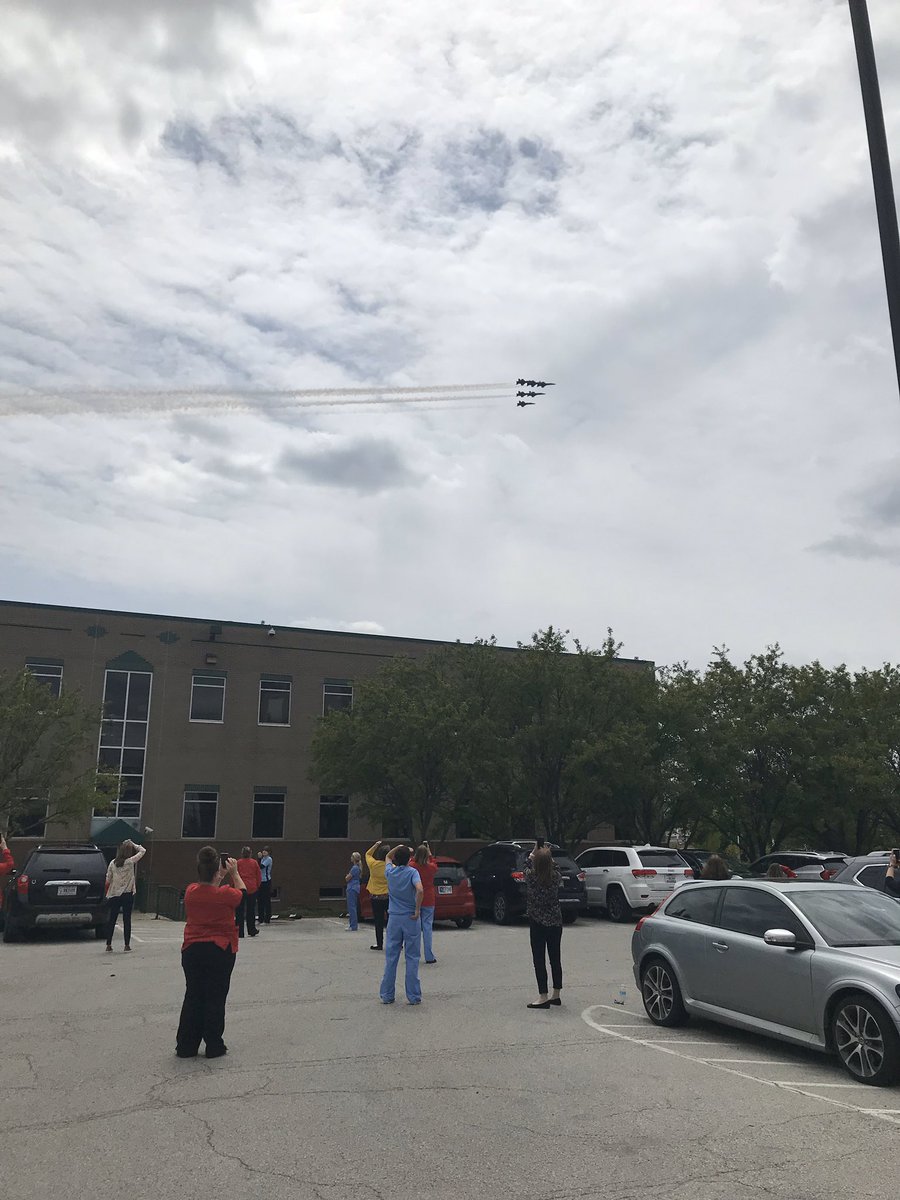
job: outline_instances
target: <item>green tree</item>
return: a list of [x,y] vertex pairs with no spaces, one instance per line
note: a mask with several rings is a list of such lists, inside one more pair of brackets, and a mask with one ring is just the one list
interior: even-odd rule
[[36,681],[29,671],[16,674],[0,674],[0,829],[15,834],[46,808],[46,820],[64,824],[77,822],[95,809],[104,809],[117,788],[117,781],[98,773],[95,765],[85,768],[85,762],[92,762],[99,718],[84,705],[77,693],[69,692],[55,698],[45,684]]

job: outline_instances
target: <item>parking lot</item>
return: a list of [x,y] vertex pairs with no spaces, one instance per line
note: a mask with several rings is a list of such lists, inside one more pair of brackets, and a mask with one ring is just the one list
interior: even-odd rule
[[[93,1199],[229,1195],[330,1200],[355,1196],[523,1197],[554,1200],[664,1196],[671,1200],[753,1197],[883,1196],[893,1163],[900,1112],[900,1091],[856,1086],[827,1058],[696,1021],[682,1029],[662,1030],[647,1022],[630,978],[630,927],[583,919],[563,933],[564,1008],[547,1012],[526,1010],[534,988],[526,928],[477,924],[468,932],[441,925],[434,936],[438,965],[422,968],[424,1002],[419,1008],[377,1002],[382,956],[369,950],[371,930],[348,935],[334,918],[275,925],[241,947],[228,1006],[226,1059],[176,1060],[174,1034],[182,992],[179,925],[138,917],[132,955],[107,955],[91,935],[61,933],[20,945],[0,946],[2,1014],[0,1159],[9,1193],[19,1200],[89,1194]],[[624,982],[625,1005],[613,1004]]]

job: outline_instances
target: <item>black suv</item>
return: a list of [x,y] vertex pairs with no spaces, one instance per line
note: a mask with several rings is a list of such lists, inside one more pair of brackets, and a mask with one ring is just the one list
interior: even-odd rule
[[11,873],[7,880],[2,909],[4,943],[18,940],[26,930],[62,927],[94,928],[97,939],[105,936],[108,916],[105,888],[107,865],[102,851],[93,843],[42,843],[29,853],[21,869]]
[[[526,908],[526,891],[524,877],[525,864],[535,844],[533,839],[523,840],[497,841],[478,851],[467,860],[465,868],[470,880],[475,900],[476,912],[490,912],[498,924],[507,924],[514,918],[524,915]],[[559,892],[559,898],[564,924],[572,924],[579,914],[587,912],[587,899],[584,874],[566,850],[548,844],[562,877]]]

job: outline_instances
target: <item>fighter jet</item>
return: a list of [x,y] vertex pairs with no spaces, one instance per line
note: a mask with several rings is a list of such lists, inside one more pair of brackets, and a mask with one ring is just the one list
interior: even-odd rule
[[534,406],[536,402],[532,401],[521,400],[521,399],[517,401],[517,406],[520,407]]
[[519,398],[529,397],[533,399],[535,397],[540,395],[544,395],[546,393],[533,391],[517,391],[516,395]]
[[553,382],[532,380],[517,380],[517,385],[530,387],[541,388],[548,386],[555,386]]

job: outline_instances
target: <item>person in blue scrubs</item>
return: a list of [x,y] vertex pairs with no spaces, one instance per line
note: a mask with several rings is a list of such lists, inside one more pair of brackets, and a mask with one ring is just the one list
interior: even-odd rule
[[358,922],[361,870],[361,856],[359,852],[352,852],[350,871],[345,876],[348,917],[348,925],[345,927],[346,931],[358,931]]
[[385,875],[388,886],[390,919],[386,927],[385,954],[385,969],[380,988],[380,997],[383,1004],[394,1003],[397,971],[402,950],[405,954],[405,989],[408,1003],[415,1006],[421,1002],[421,987],[418,974],[421,943],[421,926],[420,919],[423,889],[419,873],[408,865],[412,851],[409,847],[400,845],[391,850],[385,859]]

